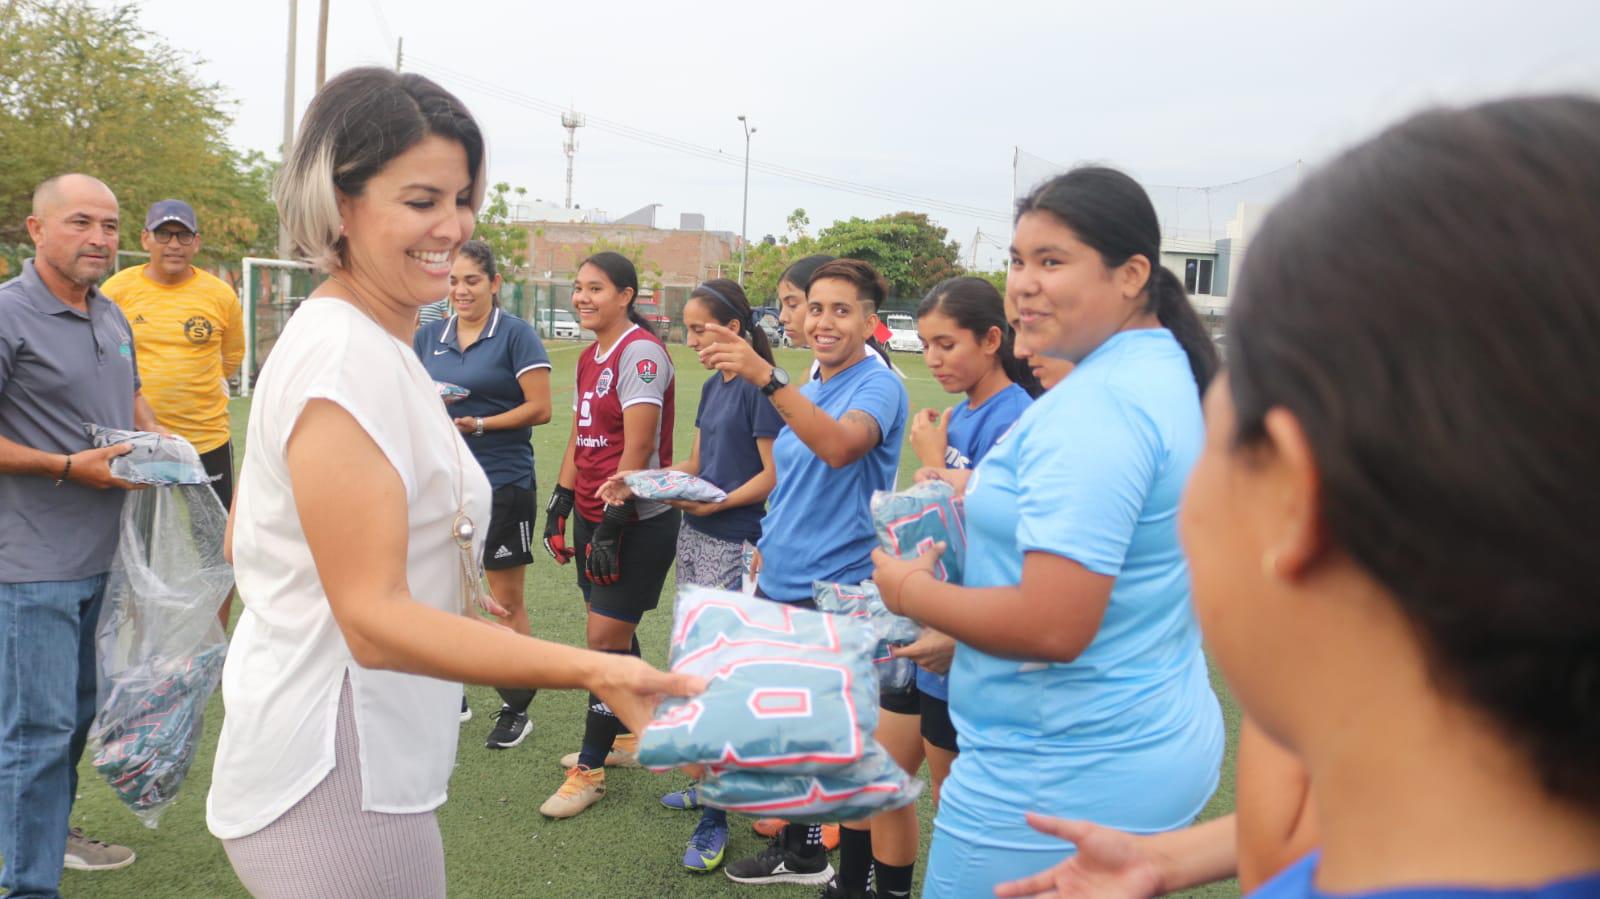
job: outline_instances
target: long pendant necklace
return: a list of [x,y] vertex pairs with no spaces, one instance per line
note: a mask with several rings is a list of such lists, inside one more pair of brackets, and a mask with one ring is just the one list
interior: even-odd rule
[[[459,564],[459,614],[467,614],[467,610],[474,607],[488,611],[497,605],[486,582],[486,574],[480,557],[474,550],[476,527],[465,506],[464,465],[461,454],[462,442],[448,416],[444,415],[444,421],[450,431],[450,439],[455,452],[456,510],[451,529],[453,541],[457,547]],[[382,326],[368,308],[366,298],[351,285],[336,275],[330,275],[330,279],[342,286],[352,295],[352,304],[380,330],[399,356],[402,368],[409,376],[409,369],[404,356],[394,339]],[[439,407],[442,414],[444,409],[442,402]]]

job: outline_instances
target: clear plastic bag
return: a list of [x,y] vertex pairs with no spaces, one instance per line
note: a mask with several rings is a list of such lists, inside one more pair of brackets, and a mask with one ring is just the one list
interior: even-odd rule
[[870,581],[855,585],[819,582],[813,583],[813,597],[820,611],[844,615],[862,620],[871,628],[878,641],[874,650],[873,660],[881,689],[891,691],[905,690],[915,681],[916,666],[913,660],[894,657],[890,651],[892,647],[908,645],[920,637],[923,628],[916,621],[893,613],[884,605],[875,584]]
[[112,564],[97,633],[99,664],[99,710],[89,733],[92,762],[120,798],[146,826],[154,828],[183,783],[196,755],[205,704],[220,680],[227,639],[216,614],[233,585],[233,572],[221,553],[227,514],[209,485],[183,485],[130,492],[123,506],[118,548]]
[[753,596],[756,590],[758,573],[755,569],[755,562],[757,547],[746,540],[741,546],[741,562],[742,568],[741,591],[744,595]]
[[447,405],[452,405],[470,396],[471,391],[467,388],[448,382],[435,381],[436,387],[441,400]]
[[129,483],[156,486],[209,484],[214,479],[206,472],[197,452],[187,440],[178,436],[109,428],[85,422],[83,426],[95,448],[127,443],[133,447],[131,452],[110,460],[111,475]]
[[922,782],[907,775],[885,750],[873,743],[875,750],[845,768],[810,774],[781,774],[732,768],[711,770],[698,788],[701,801],[713,807],[754,816],[776,816],[803,823],[824,823],[864,818],[913,803],[921,793]]
[[681,500],[697,502],[723,502],[727,496],[726,492],[706,480],[683,472],[665,469],[651,469],[634,472],[625,476],[624,481],[638,498],[656,501]]
[[790,820],[816,821],[865,816],[912,801],[920,790],[873,738],[878,719],[877,682],[871,658],[877,639],[866,622],[849,616],[828,614],[712,588],[683,587],[677,597],[671,651],[671,670],[705,676],[710,686],[698,697],[664,699],[641,738],[637,758],[646,766],[659,771],[691,764],[708,765],[701,791],[709,805],[737,810],[781,806]]
[[925,481],[901,492],[875,491],[870,501],[871,513],[880,546],[893,557],[904,559],[915,558],[938,542],[946,543],[946,548],[935,568],[936,577],[951,583],[962,584],[966,542],[963,504],[950,485],[941,481]]

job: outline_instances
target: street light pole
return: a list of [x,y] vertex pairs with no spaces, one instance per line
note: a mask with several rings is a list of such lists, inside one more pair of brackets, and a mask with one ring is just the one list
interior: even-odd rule
[[748,201],[750,146],[750,137],[757,129],[750,127],[745,115],[740,114],[737,118],[745,129],[746,147],[744,173],[743,208],[741,226],[740,265],[738,283],[743,287],[745,275],[747,243]]

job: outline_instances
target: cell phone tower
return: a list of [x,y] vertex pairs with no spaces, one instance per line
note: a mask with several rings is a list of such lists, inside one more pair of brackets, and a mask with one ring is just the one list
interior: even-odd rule
[[574,162],[577,149],[576,130],[585,125],[586,121],[584,116],[572,110],[562,114],[561,119],[562,127],[566,129],[568,136],[564,145],[564,151],[567,158],[566,188],[565,207],[569,209],[573,208],[572,193]]

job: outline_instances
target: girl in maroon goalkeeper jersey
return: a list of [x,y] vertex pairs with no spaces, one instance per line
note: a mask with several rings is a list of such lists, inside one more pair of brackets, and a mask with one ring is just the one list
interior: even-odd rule
[[[581,353],[577,366],[573,427],[547,509],[544,546],[559,564],[577,560],[577,582],[588,608],[586,640],[590,649],[639,656],[635,630],[644,613],[655,608],[674,558],[680,512],[662,503],[638,499],[608,505],[597,496],[598,487],[619,471],[670,466],[674,417],[674,370],[667,350],[633,306],[639,286],[633,263],[616,252],[599,252],[578,268],[571,302],[583,328],[595,333],[596,342]],[[637,766],[632,751],[637,742],[603,702],[591,694],[581,750],[560,760],[568,773],[562,786],[540,808],[547,817],[572,817],[593,804],[605,793],[605,766]],[[567,519],[576,512],[571,547],[566,543]]]

